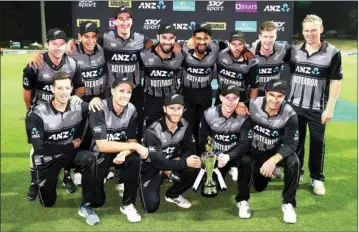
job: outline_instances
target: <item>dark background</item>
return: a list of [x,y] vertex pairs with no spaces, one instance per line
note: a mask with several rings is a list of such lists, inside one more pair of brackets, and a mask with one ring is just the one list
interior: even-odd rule
[[[357,37],[357,14],[358,2],[339,1],[331,2],[311,2],[294,2],[293,34],[301,32],[301,23],[304,17],[308,14],[316,14],[323,19],[325,30],[339,30],[340,33],[350,34]],[[40,6],[40,2],[16,2],[0,2],[0,41],[6,41],[10,40],[17,41],[24,41],[24,40],[41,42]],[[45,2],[46,26],[46,30],[57,27],[63,29],[68,35],[72,35],[72,21],[71,2],[62,2],[52,1],[50,2]],[[355,9],[354,17],[350,18],[348,14]]]

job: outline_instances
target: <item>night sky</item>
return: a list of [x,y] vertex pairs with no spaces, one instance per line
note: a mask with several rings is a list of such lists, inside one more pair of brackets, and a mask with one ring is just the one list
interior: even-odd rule
[[[0,2],[0,41],[8,40],[21,41],[25,40],[41,42],[40,8],[40,2]],[[340,1],[336,2],[295,2],[294,15],[294,33],[301,32],[301,22],[306,14],[316,14],[322,18],[324,22],[324,27],[328,30],[332,29],[336,30],[348,24],[348,13],[352,10],[358,7],[358,2],[349,2]],[[69,35],[71,35],[72,28],[71,27],[72,18],[71,11],[71,2],[45,2],[46,26],[47,29],[57,27],[62,29]]]

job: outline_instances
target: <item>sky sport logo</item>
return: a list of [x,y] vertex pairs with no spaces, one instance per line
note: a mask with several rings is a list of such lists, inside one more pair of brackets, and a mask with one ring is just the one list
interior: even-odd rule
[[281,22],[277,21],[279,22],[273,21],[272,21],[277,27],[277,31],[280,32],[285,32],[285,27],[284,26],[285,22]]
[[205,22],[210,25],[212,30],[226,30],[226,22]]
[[207,11],[222,11],[224,10],[224,6],[223,5],[224,1],[209,1],[209,2],[207,6]]
[[78,6],[78,7],[85,8],[90,8],[95,7],[93,8],[97,7],[97,3],[94,1],[79,1]]
[[239,30],[243,32],[256,32],[257,30],[257,21],[235,21],[235,30]]
[[176,30],[194,30],[196,26],[196,22],[192,21],[188,23],[173,23],[173,27],[174,26]]
[[173,11],[195,11],[195,1],[173,1]]
[[132,6],[132,2],[130,1],[120,1],[114,0],[116,1],[109,1],[109,7],[112,8],[117,8],[123,6],[128,7],[126,8],[131,8]]
[[93,22],[98,26],[96,27],[100,27],[100,20],[98,19],[77,19],[77,27],[79,27],[81,23],[81,22],[85,21],[89,21]]
[[235,6],[235,10],[236,12],[249,13],[256,13],[257,11],[257,2],[236,2]]
[[288,4],[286,3],[281,4],[283,5],[267,5],[264,9],[263,11],[266,12],[290,12],[290,9]]
[[160,26],[161,19],[146,19],[144,23],[143,29],[146,30],[158,30]]
[[166,7],[165,3],[163,2],[165,1],[158,1],[158,3],[156,2],[141,2],[138,8],[139,9],[165,9]]

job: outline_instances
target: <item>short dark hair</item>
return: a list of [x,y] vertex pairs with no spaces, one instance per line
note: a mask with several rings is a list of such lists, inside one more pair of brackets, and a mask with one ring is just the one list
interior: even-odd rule
[[69,79],[71,83],[71,87],[72,85],[72,80],[71,76],[67,73],[62,71],[55,73],[52,78],[52,86],[55,86],[56,81],[59,80],[64,80]]

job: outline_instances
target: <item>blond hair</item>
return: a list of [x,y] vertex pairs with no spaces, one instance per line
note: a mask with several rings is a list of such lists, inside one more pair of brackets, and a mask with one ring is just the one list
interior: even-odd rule
[[303,24],[308,22],[313,23],[317,23],[321,25],[319,26],[323,26],[323,22],[321,18],[319,16],[312,14],[311,15],[307,15],[304,19],[302,23]]
[[263,31],[270,31],[277,30],[277,25],[272,21],[267,21],[263,22],[260,26],[260,34]]

